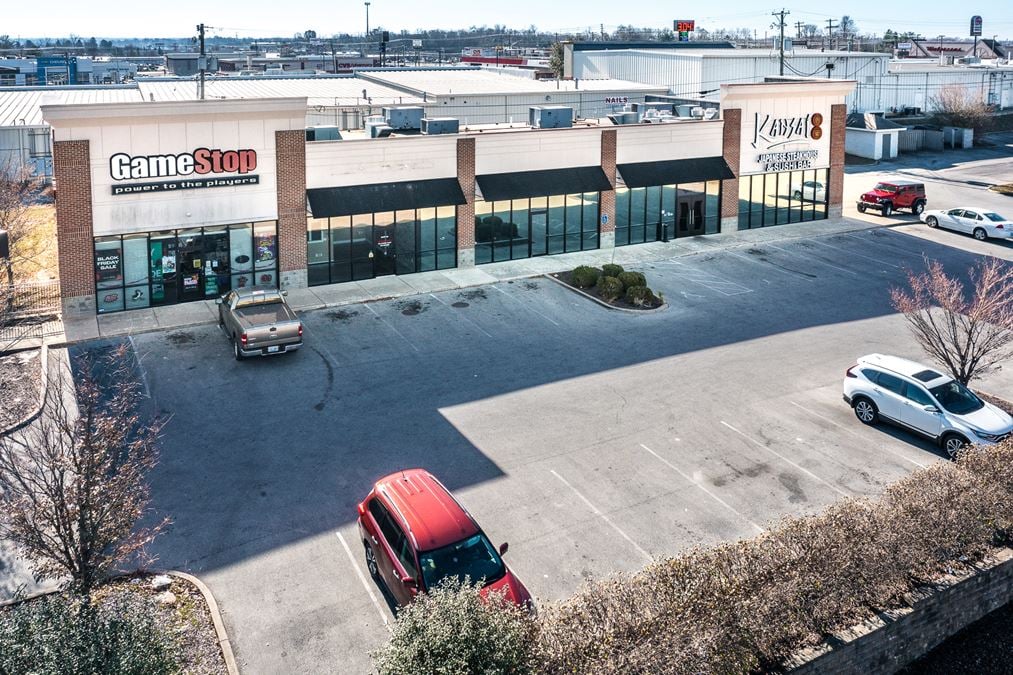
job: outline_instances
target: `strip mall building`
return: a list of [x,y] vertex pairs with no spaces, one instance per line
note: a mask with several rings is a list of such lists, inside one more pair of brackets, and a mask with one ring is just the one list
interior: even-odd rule
[[343,140],[306,141],[306,99],[290,98],[43,106],[43,115],[52,128],[61,287],[65,316],[105,313],[215,298],[230,288],[260,285],[293,288],[480,265],[516,259],[670,239],[676,249],[680,238],[840,216],[844,158],[845,100],[855,82],[836,80],[780,80],[758,84],[723,85],[719,117],[662,123],[614,125],[606,120],[579,120],[569,129],[535,129],[510,125],[476,127],[445,135],[346,136]]

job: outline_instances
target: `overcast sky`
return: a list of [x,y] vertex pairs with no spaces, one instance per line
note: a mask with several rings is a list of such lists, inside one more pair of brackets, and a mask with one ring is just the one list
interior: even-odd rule
[[[18,37],[65,37],[72,34],[82,37],[188,37],[200,21],[213,28],[208,34],[245,37],[289,36],[312,28],[322,38],[338,32],[361,33],[366,27],[364,2],[325,0],[219,0],[215,2],[188,0],[125,2],[114,12],[109,2],[87,3],[76,0],[50,0],[40,7],[31,2],[10,0],[0,16],[0,33]],[[392,30],[504,25],[515,30],[534,25],[545,31],[571,32],[604,26],[608,32],[620,24],[671,29],[673,19],[695,19],[699,27],[715,29],[750,28],[762,36],[770,27],[777,5],[761,10],[756,0],[725,0],[708,3],[671,3],[652,0],[621,2],[614,0],[500,0],[496,2],[423,0],[373,0],[369,9],[370,27]],[[976,0],[967,5],[951,0],[847,0],[786,8],[790,36],[797,20],[825,27],[827,19],[838,21],[843,13],[852,16],[860,32],[881,34],[887,29],[910,31],[933,37],[940,34],[957,37],[968,35],[971,14],[983,16],[983,36],[1013,39],[1013,2],[1009,0]],[[689,9],[698,4],[707,4],[707,15]]]

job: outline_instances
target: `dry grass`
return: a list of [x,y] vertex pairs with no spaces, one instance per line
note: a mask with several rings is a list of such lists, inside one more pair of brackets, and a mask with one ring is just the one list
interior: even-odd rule
[[1013,183],[1008,183],[1006,184],[994,185],[989,188],[990,191],[996,192],[1001,194],[1013,196]]
[[14,272],[18,281],[38,281],[59,278],[55,204],[44,204],[29,207],[27,215],[30,225],[25,234],[15,244],[14,254],[18,257]]

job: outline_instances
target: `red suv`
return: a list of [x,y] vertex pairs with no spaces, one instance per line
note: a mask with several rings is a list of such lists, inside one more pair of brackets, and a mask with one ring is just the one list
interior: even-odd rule
[[492,590],[503,592],[506,599],[520,606],[533,609],[530,593],[501,560],[509,545],[504,543],[496,550],[468,512],[433,475],[421,468],[394,473],[379,480],[358,507],[358,527],[364,545],[367,566],[374,579],[382,582],[400,606],[408,605],[420,591],[424,592],[448,577],[469,578],[484,585],[482,594]]
[[885,216],[889,216],[898,209],[908,209],[914,214],[920,216],[926,205],[926,200],[924,184],[919,182],[902,180],[882,181],[877,184],[874,189],[861,195],[857,204],[858,211],[863,213],[868,209],[877,209]]

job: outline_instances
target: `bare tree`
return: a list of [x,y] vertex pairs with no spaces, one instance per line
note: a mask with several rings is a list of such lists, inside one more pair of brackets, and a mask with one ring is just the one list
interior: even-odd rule
[[988,131],[993,127],[995,120],[992,108],[987,104],[981,91],[975,92],[963,86],[952,85],[941,88],[938,94],[930,98],[929,102],[931,107],[935,110],[934,116],[936,124],[943,126],[953,126],[973,129],[975,138]]
[[891,289],[892,306],[904,315],[917,342],[933,360],[946,368],[956,380],[966,385],[973,379],[999,369],[1002,363],[1013,356],[1013,268],[997,258],[986,258],[969,271],[973,285],[969,297],[964,285],[958,278],[947,275],[939,261],[927,261],[928,270],[920,274],[908,272],[909,290]]
[[38,224],[32,214],[31,209],[34,199],[41,188],[41,182],[25,167],[9,158],[0,161],[0,230],[5,230],[9,235],[11,259],[16,277],[24,263],[39,260],[54,243],[49,238],[33,237],[29,236]]
[[[0,536],[13,542],[31,565],[37,578],[70,578],[73,588],[84,595],[117,564],[134,558],[148,564],[143,548],[169,523],[168,518],[147,529],[134,529],[148,511],[150,494],[145,475],[157,462],[157,440],[161,422],[143,423],[138,413],[139,389],[131,375],[127,352],[123,347],[100,360],[82,363],[74,398],[72,376],[61,368],[50,378],[43,412],[33,425],[0,440]],[[117,383],[111,394],[104,393],[97,381],[97,372],[104,372]]]

